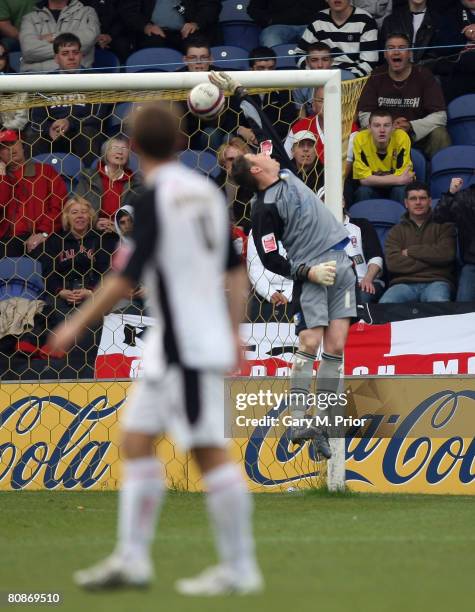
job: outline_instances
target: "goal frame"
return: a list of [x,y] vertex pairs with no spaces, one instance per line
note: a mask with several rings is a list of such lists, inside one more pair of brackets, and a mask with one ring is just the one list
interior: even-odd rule
[[[343,196],[342,121],[342,98],[341,75],[340,70],[275,70],[271,71],[231,71],[232,77],[246,88],[314,88],[320,86],[324,86],[324,118],[325,160],[324,168],[325,204],[339,221],[343,219],[342,200]],[[93,74],[87,72],[70,74],[28,74],[2,75],[0,83],[0,92],[5,93],[69,92],[106,91],[123,91],[128,90],[147,91],[189,89],[208,80],[208,72],[107,73]],[[327,485],[330,491],[345,489],[345,438],[331,439],[332,458],[328,463]]]

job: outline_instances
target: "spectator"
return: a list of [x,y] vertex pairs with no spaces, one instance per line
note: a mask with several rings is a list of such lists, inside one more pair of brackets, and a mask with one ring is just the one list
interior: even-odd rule
[[353,0],[352,2],[355,7],[362,9],[369,13],[375,20],[378,28],[381,28],[384,19],[388,17],[391,13],[393,9],[393,4],[392,0]]
[[217,178],[217,184],[223,191],[225,195],[233,226],[243,230],[245,234],[248,234],[250,229],[250,199],[254,196],[252,192],[243,187],[238,186],[232,179],[231,174],[232,164],[237,157],[251,152],[249,146],[240,138],[234,137],[220,147],[217,154],[217,159],[222,171]]
[[89,297],[96,286],[100,283],[101,277],[110,267],[110,258],[115,246],[115,239],[110,235],[100,235],[93,228],[95,214],[90,203],[78,196],[74,196],[66,202],[62,215],[62,223],[63,231],[48,238],[45,247],[45,252],[41,259],[46,283],[46,291],[56,300],[56,309],[65,314]]
[[350,0],[327,0],[330,8],[318,13],[315,21],[308,26],[299,42],[297,52],[306,53],[310,44],[317,42],[325,42],[331,49],[333,60],[333,67],[348,70],[356,77],[369,75],[378,61],[377,45],[378,33],[376,23],[369,13],[361,9],[352,6]]
[[453,178],[450,185],[449,192],[442,195],[433,213],[433,220],[437,223],[453,222],[457,225],[459,247],[462,261],[462,266],[458,282],[456,302],[475,302],[475,182],[463,189],[463,178]]
[[310,131],[304,129],[293,134],[293,142],[291,150],[291,156],[296,164],[298,177],[311,189],[315,192],[323,186],[324,182],[324,170],[323,165],[319,159],[316,152],[317,137]]
[[[305,70],[327,70],[332,68],[332,62],[331,49],[327,44],[318,42],[308,45],[307,52],[305,59]],[[312,116],[313,112],[312,105],[314,88],[306,87],[307,88],[294,89],[292,93],[294,102],[300,110],[300,117]]]
[[388,15],[385,19],[381,31],[380,39],[383,45],[391,33],[403,33],[411,43],[412,51],[412,61],[416,64],[435,57],[437,53],[430,48],[437,36],[439,25],[439,17],[429,5],[427,0],[407,0],[405,6],[395,9],[392,14]]
[[[251,285],[251,292],[248,304],[247,313],[248,320],[252,322],[269,321],[273,319],[281,320],[285,318],[290,318],[287,306],[292,299],[293,281],[264,268],[257,251],[251,231],[248,238],[247,255],[247,266],[248,274]],[[286,252],[280,240],[278,243],[279,253],[282,257],[286,257]]]
[[[71,104],[71,94],[57,94],[57,105],[32,108],[31,116],[31,136],[34,154],[57,152],[73,153],[80,157],[84,165],[90,165],[97,157],[104,137],[101,132],[102,126],[102,120],[108,113],[108,106],[102,103],[92,104],[84,103],[78,95],[76,103]],[[79,38],[72,33],[63,33],[56,37],[53,42],[57,72],[75,73],[80,71],[83,57]]]
[[221,4],[220,0],[119,0],[118,10],[121,18],[128,26],[136,37],[136,44],[139,49],[149,47],[171,47],[182,51],[184,41],[191,35],[198,31],[210,40],[215,40]]
[[[383,269],[383,254],[378,235],[372,224],[366,218],[352,218],[346,207],[345,198],[343,201],[344,225],[348,233],[349,241],[345,248],[346,253],[352,260],[356,278],[355,283],[356,301],[358,305],[374,303],[379,300],[384,291],[384,282],[380,279]],[[325,191],[322,187],[317,194],[324,203],[325,200]]]
[[93,8],[84,6],[79,0],[42,0],[22,19],[19,35],[22,54],[22,71],[49,72],[57,69],[56,60],[57,51],[54,49],[53,42],[58,35],[68,32],[74,32],[79,39],[84,54],[83,65],[88,68],[92,66],[94,59],[94,45],[100,33],[99,21],[96,13]]
[[405,195],[405,186],[414,180],[414,176],[410,154],[411,145],[409,137],[405,131],[400,129],[395,129],[391,114],[383,110],[370,113],[369,128],[358,133],[354,138],[353,147],[354,160],[353,165],[353,178],[359,181],[360,185],[356,190],[355,201],[377,198],[387,198],[403,202]]
[[128,142],[124,138],[116,137],[108,139],[102,146],[102,156],[96,168],[87,168],[83,170],[76,189],[76,194],[84,198],[90,203],[97,218],[96,229],[100,231],[115,231],[115,216],[117,211],[128,202],[132,195],[140,190],[141,182],[138,176],[128,166],[130,150]]
[[356,301],[358,305],[378,302],[384,291],[384,282],[380,279],[383,269],[383,254],[378,236],[375,229],[367,219],[361,218],[353,218],[345,210],[344,225],[347,230],[350,241],[345,248],[347,255],[352,259],[356,276]]
[[[207,119],[200,119],[193,115],[183,104],[183,119],[180,133],[187,138],[182,147],[200,150],[210,149],[215,153],[221,145],[238,127],[238,115],[239,109],[234,107],[228,97],[222,111],[215,118]],[[185,66],[179,71],[202,72],[207,72],[216,68],[212,64],[212,56],[209,41],[197,33],[184,42],[185,53],[184,58]]]
[[64,181],[51,166],[27,160],[19,133],[13,130],[5,130],[0,133],[0,205],[2,209],[0,224],[0,235],[2,256],[6,255],[14,257],[33,252],[45,242],[49,235],[60,229],[60,217],[67,190]]
[[324,161],[324,130],[323,132],[324,120],[323,110],[324,102],[324,87],[318,87],[313,90],[312,109],[314,114],[310,117],[306,117],[299,119],[291,126],[284,144],[285,149],[288,155],[291,156],[295,134],[302,131],[311,131],[317,140],[315,146],[317,157],[322,164]]
[[133,40],[129,33],[127,25],[121,18],[118,12],[118,8],[120,0],[81,0],[84,5],[92,7],[97,13],[100,25],[100,33],[96,40],[96,44],[102,49],[109,49],[118,56],[118,57],[123,64],[133,49]]
[[[287,135],[289,127],[297,117],[297,112],[292,100],[292,95],[290,90],[278,90],[262,94],[256,94],[252,96],[253,101],[261,108],[282,139]],[[250,51],[249,58],[249,64],[252,71],[264,71],[276,69],[276,54],[274,50],[267,47],[258,47]],[[240,136],[247,142],[253,145],[257,145],[257,141],[256,137],[245,118],[240,116],[240,125],[236,133]]]
[[302,0],[293,4],[286,0],[251,0],[247,10],[252,19],[263,28],[260,37],[260,44],[267,47],[283,44],[297,43],[305,30],[307,24],[312,22],[318,11],[325,8],[325,0]]
[[444,24],[440,29],[436,40],[437,44],[442,46],[453,45],[452,49],[439,49],[442,56],[433,71],[440,76],[447,103],[459,96],[474,92],[475,68],[475,0],[452,0],[452,7],[444,12]]
[[378,67],[367,82],[359,102],[360,122],[362,127],[367,127],[369,114],[376,109],[382,109],[392,114],[394,119],[394,127],[404,130],[411,138],[413,143],[430,159],[438,151],[452,144],[446,128],[447,120],[446,107],[442,90],[436,79],[428,69],[411,63],[410,40],[403,34],[394,34],[389,36],[386,42],[385,58],[388,66]]
[[[122,245],[126,244],[131,239],[134,225],[134,208],[129,205],[125,205],[116,212],[115,219],[115,230],[120,239]],[[145,301],[147,296],[146,288],[140,284],[130,293],[128,298],[122,299],[114,308],[114,312],[120,311],[129,314],[137,312],[142,315],[147,305]]]
[[23,16],[34,9],[37,0],[0,0],[0,35],[2,43],[5,46],[11,51],[19,50],[19,29]]
[[9,60],[9,54],[8,50],[6,46],[0,43],[0,74],[8,74],[15,73],[15,70],[11,66]]
[[208,72],[211,70],[218,70],[218,68],[212,64],[213,58],[208,40],[199,34],[195,34],[188,37],[183,44],[184,54],[183,61],[185,65],[178,71],[201,72]]
[[407,210],[400,223],[394,226],[388,233],[385,245],[385,255],[387,267],[392,276],[390,286],[381,299],[379,303],[438,302],[450,301],[455,281],[454,269],[456,250],[455,228],[452,223],[437,224],[432,219],[430,194],[427,186],[419,181],[406,187],[406,196],[404,202]]

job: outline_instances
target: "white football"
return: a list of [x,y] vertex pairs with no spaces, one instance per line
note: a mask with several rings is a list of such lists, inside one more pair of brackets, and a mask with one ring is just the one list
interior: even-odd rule
[[211,119],[216,117],[222,110],[225,102],[224,94],[218,87],[211,83],[207,82],[198,84],[189,92],[187,100],[188,107],[191,113],[202,119]]

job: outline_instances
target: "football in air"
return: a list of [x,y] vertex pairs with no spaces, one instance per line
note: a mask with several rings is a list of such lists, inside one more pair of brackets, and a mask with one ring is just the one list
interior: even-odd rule
[[207,82],[196,85],[188,94],[187,102],[190,112],[200,119],[210,120],[216,117],[222,111],[225,101],[224,94],[218,87],[211,83]]

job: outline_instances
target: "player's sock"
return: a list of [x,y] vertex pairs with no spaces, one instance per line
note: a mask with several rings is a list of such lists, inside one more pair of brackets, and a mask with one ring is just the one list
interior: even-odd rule
[[295,354],[291,375],[290,386],[291,399],[289,408],[291,416],[300,419],[304,417],[307,409],[307,397],[311,387],[313,372],[313,367],[315,359],[315,355],[299,350]]
[[[341,392],[341,376],[343,361],[343,357],[323,352],[321,358],[320,364],[317,373],[317,392],[319,400],[327,401],[325,396],[332,394],[337,394]],[[334,407],[329,407],[323,410],[317,408],[317,416],[333,416],[338,413],[338,405],[334,404]]]
[[165,494],[165,488],[162,473],[162,467],[159,461],[153,456],[127,460],[124,464],[124,477],[119,496],[118,543],[116,551],[126,559],[148,558],[151,544],[154,537],[158,512]]
[[239,468],[234,464],[226,463],[204,474],[204,480],[207,490],[207,506],[213,527],[220,561],[234,570],[240,575],[248,575],[257,571],[252,530],[252,514],[253,508],[252,499]]

